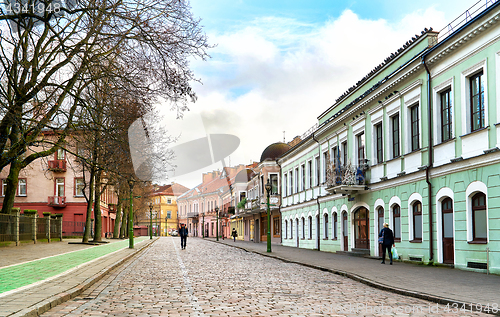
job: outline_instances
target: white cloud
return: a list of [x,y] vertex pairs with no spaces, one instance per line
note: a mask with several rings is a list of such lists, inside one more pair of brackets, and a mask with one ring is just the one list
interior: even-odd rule
[[[206,62],[194,61],[193,67],[196,74],[202,78],[203,85],[194,87],[200,96],[197,103],[190,108],[195,112],[205,111],[210,118],[210,129],[219,133],[231,133],[241,138],[240,148],[231,156],[231,164],[248,163],[252,160],[259,160],[261,153],[267,145],[282,140],[282,133],[286,130],[286,142],[303,133],[315,123],[317,116],[334,103],[335,99],[413,36],[425,28],[434,25],[445,25],[444,14],[432,7],[425,10],[408,14],[395,23],[390,23],[382,19],[376,20],[362,19],[350,10],[345,10],[338,18],[330,20],[321,25],[314,25],[291,19],[268,17],[256,19],[248,26],[221,34],[213,34],[208,38],[218,46],[211,52],[213,59]],[[199,176],[195,184],[202,180]]]

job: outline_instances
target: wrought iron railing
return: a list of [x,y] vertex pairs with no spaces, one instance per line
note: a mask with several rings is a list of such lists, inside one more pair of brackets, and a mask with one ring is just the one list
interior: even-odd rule
[[343,185],[364,185],[369,183],[366,177],[366,171],[368,168],[368,164],[352,165],[349,160],[345,165],[330,163],[327,168],[327,174],[326,183],[327,187],[331,187]]

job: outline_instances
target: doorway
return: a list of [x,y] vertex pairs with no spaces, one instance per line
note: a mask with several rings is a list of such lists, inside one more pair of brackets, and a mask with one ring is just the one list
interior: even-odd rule
[[348,221],[347,212],[344,211],[342,214],[342,225],[343,243],[343,251],[348,251]]
[[355,248],[364,249],[369,249],[369,214],[368,210],[364,207],[360,207],[355,211],[354,216],[355,240]]
[[442,201],[442,225],[443,257],[443,263],[450,264],[454,264],[454,244],[453,221],[453,203],[450,198],[446,198],[446,199]]

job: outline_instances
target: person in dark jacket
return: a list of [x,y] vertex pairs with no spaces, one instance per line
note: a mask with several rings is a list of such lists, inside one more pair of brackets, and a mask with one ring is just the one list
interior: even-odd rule
[[232,232],[231,234],[233,238],[233,241],[234,243],[237,236],[237,232],[235,228],[234,229],[233,227]]
[[186,245],[188,233],[187,227],[186,229],[185,224],[182,223],[179,231],[179,235],[181,238],[181,249],[185,249],[186,247]]
[[392,254],[391,250],[391,246],[395,246],[394,241],[394,237],[393,232],[389,227],[388,223],[383,223],[384,228],[380,231],[379,236],[383,238],[382,245],[382,260],[381,264],[385,264],[385,262],[386,250],[387,250],[389,257],[391,266],[393,263]]

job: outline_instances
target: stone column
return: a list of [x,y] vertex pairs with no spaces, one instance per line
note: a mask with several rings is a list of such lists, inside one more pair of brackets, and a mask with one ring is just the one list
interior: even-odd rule
[[57,226],[58,230],[58,236],[61,242],[62,240],[63,242],[62,233],[63,215],[64,214],[56,214],[55,217],[56,217],[56,221],[55,225]]
[[19,246],[20,242],[19,235],[19,224],[20,208],[12,208],[10,215],[14,218],[14,234],[15,238],[16,246]]
[[25,209],[24,211],[24,215],[31,217],[32,217],[32,239],[34,242],[34,244],[36,244],[37,236],[37,216],[38,218],[37,210]]
[[46,220],[46,236],[48,241],[46,242],[50,243],[50,237],[51,219],[51,213],[49,212],[43,212],[43,215]]

